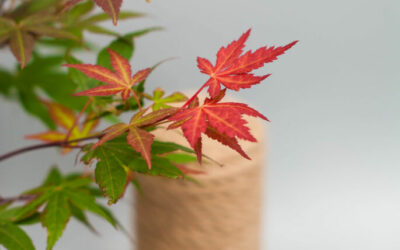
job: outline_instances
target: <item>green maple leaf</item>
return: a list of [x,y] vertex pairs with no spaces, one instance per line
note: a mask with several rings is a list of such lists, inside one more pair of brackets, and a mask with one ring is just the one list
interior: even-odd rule
[[6,222],[0,222],[0,245],[3,245],[5,248],[15,250],[34,250],[35,248],[33,244],[31,239],[29,237],[21,228],[16,225],[12,223]]
[[[65,25],[67,29],[80,37],[84,36],[83,35],[83,31],[88,31],[92,33],[98,34],[109,35],[118,37],[121,35],[116,32],[106,28],[99,25],[102,22],[110,19],[110,16],[104,13],[89,15],[89,13],[93,10],[94,6],[93,1],[88,1],[83,3],[75,5],[69,10],[64,12],[63,19]],[[126,20],[134,18],[139,18],[145,16],[145,14],[138,12],[124,11],[119,12],[119,20]]]
[[149,99],[153,101],[152,109],[155,111],[160,109],[167,108],[171,108],[171,106],[167,104],[169,103],[173,103],[186,101],[187,97],[183,94],[179,92],[175,92],[170,95],[166,97],[163,97],[165,93],[163,89],[159,88],[158,88],[153,91],[153,96],[151,97],[146,97]]
[[2,245],[8,249],[25,250],[31,250],[36,248],[32,245],[32,241],[26,233],[17,225],[13,223],[10,219],[15,213],[17,209],[9,209],[11,202],[6,203],[0,206],[0,245]]
[[66,226],[70,218],[73,217],[87,226],[93,231],[95,231],[87,219],[85,212],[87,211],[95,214],[105,219],[115,227],[119,224],[104,207],[97,203],[95,197],[96,193],[92,193],[93,187],[91,187],[92,182],[91,178],[82,176],[75,174],[63,177],[57,168],[53,168],[41,186],[28,191],[24,194],[36,197],[23,206],[17,206],[0,213],[0,223],[7,220],[7,223],[24,224],[28,224],[40,221],[48,232],[47,245],[47,249],[52,249],[56,242],[61,237]]
[[65,72],[61,71],[59,67],[63,60],[62,56],[42,56],[35,53],[30,63],[22,70],[18,69],[14,72],[9,72],[0,69],[0,92],[8,97],[15,98],[19,101],[26,112],[38,118],[49,128],[54,129],[55,125],[50,116],[46,107],[41,100],[43,92],[53,101],[75,110],[80,110],[84,105],[87,99],[86,97],[76,97],[72,96],[78,86],[69,77]]
[[55,15],[39,13],[29,16],[17,21],[11,18],[4,17],[0,17],[0,27],[3,29],[0,33],[0,42],[6,42],[9,44],[10,48],[16,59],[20,62],[21,68],[24,68],[29,61],[31,57],[37,36],[43,36],[75,40],[79,39],[72,33],[61,28],[57,28],[52,24],[59,18]]
[[190,149],[174,143],[168,142],[163,142],[155,140],[151,146],[151,156],[152,168],[149,170],[146,160],[128,144],[126,134],[122,135],[99,145],[91,151],[93,144],[88,144],[83,151],[87,151],[80,160],[88,165],[92,160],[97,160],[96,168],[95,172],[96,180],[104,194],[109,198],[109,204],[115,203],[123,194],[128,183],[129,177],[129,172],[132,171],[144,174],[162,176],[170,178],[175,178],[184,177],[182,171],[175,165],[173,161],[165,157],[165,154],[180,151],[191,154],[195,153]]

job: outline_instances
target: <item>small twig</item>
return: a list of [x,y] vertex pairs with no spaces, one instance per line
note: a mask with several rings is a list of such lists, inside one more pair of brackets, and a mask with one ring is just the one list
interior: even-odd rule
[[35,150],[43,148],[56,147],[76,147],[74,146],[68,145],[71,143],[89,140],[99,138],[104,135],[102,134],[98,134],[92,136],[66,141],[65,140],[47,143],[42,143],[34,145],[21,148],[7,153],[2,155],[0,155],[0,162],[9,158],[16,155]]
[[22,195],[15,197],[4,198],[0,196],[0,206],[11,202],[20,201],[24,201],[29,200],[37,196],[35,195],[27,194],[29,195]]

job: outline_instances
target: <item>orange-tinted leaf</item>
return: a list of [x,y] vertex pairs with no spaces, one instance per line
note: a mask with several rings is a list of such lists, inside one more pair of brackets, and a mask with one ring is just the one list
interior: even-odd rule
[[23,32],[19,29],[16,29],[11,32],[10,41],[10,48],[15,57],[20,63],[20,68],[24,68],[28,61],[30,60],[34,46],[34,39],[33,35],[25,32]]
[[52,142],[61,141],[65,139],[66,138],[66,134],[61,132],[55,131],[49,131],[47,132],[46,132],[35,134],[25,136],[26,139],[32,139],[39,140],[45,142]]
[[130,82],[131,74],[132,74],[130,65],[128,60],[118,54],[114,51],[108,48],[107,50],[110,56],[110,60],[113,68],[119,77],[123,79],[125,83],[129,83]]
[[127,138],[128,143],[131,145],[133,149],[142,155],[142,156],[145,160],[149,168],[150,170],[151,168],[151,156],[150,152],[151,150],[151,146],[154,140],[154,135],[142,129],[140,129],[136,127],[131,127],[130,126],[129,131]]
[[242,55],[243,49],[250,33],[250,29],[236,41],[234,41],[227,46],[220,49],[217,54],[216,64],[214,65],[207,59],[199,57],[197,58],[198,66],[201,72],[210,76],[210,79],[205,84],[205,86],[209,87],[208,91],[211,97],[218,95],[221,90],[221,84],[228,88],[236,91],[242,88],[249,88],[253,85],[258,84],[270,75],[259,76],[255,76],[249,73],[265,64],[276,60],[278,56],[282,54],[298,42],[296,41],[282,47],[264,47],[260,48],[254,52],[249,51]]
[[50,115],[53,121],[59,126],[67,130],[72,126],[75,120],[75,116],[72,110],[69,109],[61,105],[56,103],[44,102],[44,104],[48,107]]
[[103,67],[98,65],[82,64],[69,64],[63,65],[79,70],[88,76],[95,79],[107,84],[99,86],[94,88],[84,91],[76,93],[75,95],[83,96],[103,96],[114,95],[120,93],[123,100],[127,99],[133,91],[132,86],[137,83],[143,81],[148,75],[151,71],[151,69],[145,69],[138,72],[132,77],[129,62],[124,58],[111,49],[107,49],[110,56],[112,66],[115,72],[115,73]]
[[65,64],[64,66],[77,69],[89,77],[105,83],[113,85],[126,86],[126,84],[118,75],[104,67],[96,65],[86,64]]
[[100,121],[100,120],[95,118],[98,116],[94,113],[92,113],[88,115],[85,120],[82,129],[82,133],[85,134],[89,134],[99,125]]
[[116,25],[118,20],[118,16],[120,11],[121,3],[122,5],[122,0],[94,0],[95,3],[100,7],[112,18],[114,25]]
[[[62,131],[50,131],[26,136],[25,138],[38,140],[46,142],[57,142],[65,140],[71,141],[79,139],[93,135],[93,130],[98,126],[98,120],[91,119],[94,117],[94,114],[89,114],[86,118],[83,126],[79,126],[77,119],[79,118],[74,115],[73,111],[59,104],[47,102],[44,101],[44,104],[48,107],[51,118],[52,118]],[[72,149],[68,148],[64,148],[62,152],[65,153],[69,152]],[[77,142],[68,144],[72,146],[77,145]]]
[[93,149],[109,140],[110,140],[122,134],[128,130],[129,128],[129,126],[127,124],[123,123],[117,123],[119,124],[115,124],[103,130],[104,136],[102,136],[100,140],[95,144],[92,146],[92,150]]
[[152,70],[151,68],[147,68],[139,71],[132,77],[131,81],[131,85],[142,82],[144,80],[145,80]]
[[104,85],[98,86],[88,90],[79,92],[72,95],[79,96],[107,96],[116,94],[122,91],[126,90],[126,88],[119,85],[115,85],[107,84],[109,85]]

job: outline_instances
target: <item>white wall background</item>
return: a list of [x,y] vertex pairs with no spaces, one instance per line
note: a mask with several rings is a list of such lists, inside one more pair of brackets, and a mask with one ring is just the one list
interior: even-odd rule
[[[120,29],[126,31],[151,25],[163,25],[167,30],[149,35],[138,40],[133,65],[137,68],[151,65],[164,58],[174,56],[180,57],[160,67],[149,79],[147,88],[162,86],[168,90],[196,88],[207,79],[196,68],[195,58],[199,55],[213,60],[218,48],[235,39],[250,26],[254,29],[247,46],[254,49],[264,45],[281,45],[297,39],[301,42],[275,63],[266,67],[262,72],[272,72],[273,76],[262,84],[241,92],[240,97],[248,100],[273,121],[268,127],[270,149],[265,191],[266,204],[263,222],[263,249],[276,250],[400,250],[400,131],[400,72],[399,68],[400,48],[400,3],[395,0],[301,0],[253,0],[243,1],[221,0],[188,1],[170,0],[155,0],[149,5],[143,0],[125,0],[123,8],[151,13],[146,19],[120,23]],[[6,196],[14,195],[40,182],[51,163],[60,164],[65,172],[71,170],[72,155],[62,159],[57,157],[53,148],[28,154],[0,163],[0,194]],[[103,222],[94,219],[94,225],[99,228],[100,237],[93,235],[77,222],[71,222],[55,249],[131,249],[129,239]],[[22,139],[23,135],[44,130],[42,125],[23,114],[17,105],[1,100],[0,113],[0,153],[29,143]],[[131,195],[113,208],[125,225],[130,226]],[[39,226],[27,228],[39,250],[45,248],[45,232]],[[0,65],[9,66],[13,60],[6,50],[0,50]],[[93,60],[93,56],[87,54],[86,61]]]

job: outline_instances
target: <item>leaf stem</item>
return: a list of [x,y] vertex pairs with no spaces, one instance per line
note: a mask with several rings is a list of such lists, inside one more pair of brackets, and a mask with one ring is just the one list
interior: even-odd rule
[[39,149],[53,147],[66,147],[71,148],[71,145],[68,145],[71,143],[89,140],[99,138],[104,135],[102,134],[96,134],[98,135],[94,135],[77,139],[66,141],[65,140],[53,142],[43,143],[37,144],[30,146],[25,147],[0,155],[0,162],[16,155],[18,155],[27,152]]
[[142,111],[142,107],[140,101],[138,97],[133,89],[130,89],[133,95],[133,96],[137,102],[138,106],[140,111]]
[[206,82],[190,99],[180,108],[182,109],[184,108],[192,102],[198,95],[206,86]]

